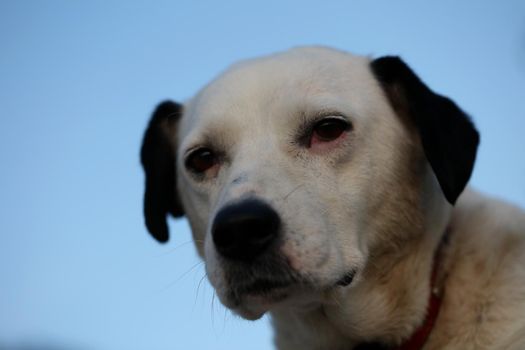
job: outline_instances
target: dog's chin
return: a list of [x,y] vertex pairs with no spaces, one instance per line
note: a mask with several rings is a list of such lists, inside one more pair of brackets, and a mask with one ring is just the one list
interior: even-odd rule
[[243,318],[249,320],[256,320],[262,317],[266,312],[270,311],[281,303],[285,303],[290,296],[289,292],[282,288],[258,294],[256,293],[251,293],[240,296],[238,304],[231,310]]
[[252,305],[251,307],[247,306],[242,306],[232,310],[234,313],[247,320],[254,321],[259,319],[269,310],[267,310],[263,308],[254,308]]
[[236,314],[247,320],[256,320],[262,317],[267,312],[283,304],[287,304],[287,301],[294,298],[296,287],[291,285],[289,286],[282,286],[257,290],[255,289],[248,291],[239,292],[239,291],[227,293],[227,294],[222,301],[224,305],[232,310]]
[[302,312],[315,309],[326,302],[325,297],[330,290],[348,285],[348,276],[342,284],[340,280],[336,283],[323,286],[317,286],[301,283],[261,290],[251,290],[250,292],[238,293],[229,293],[229,297],[224,300],[224,305],[231,309],[234,313],[247,320],[256,320],[261,318],[265,313],[277,310],[291,309]]

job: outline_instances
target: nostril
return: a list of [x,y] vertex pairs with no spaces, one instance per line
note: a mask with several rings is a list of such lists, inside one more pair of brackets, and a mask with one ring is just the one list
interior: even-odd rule
[[230,205],[219,211],[214,221],[212,228],[213,239],[216,247],[220,254],[228,258],[242,260],[250,260],[261,254],[276,238],[279,230],[280,223],[280,219],[277,213],[268,205],[261,201],[252,199]]

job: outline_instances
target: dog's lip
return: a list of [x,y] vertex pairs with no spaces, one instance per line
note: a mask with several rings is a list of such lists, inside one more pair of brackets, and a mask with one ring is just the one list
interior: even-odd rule
[[263,291],[262,292],[246,293],[241,296],[243,303],[250,304],[256,304],[269,306],[280,302],[288,298],[290,295],[288,288],[284,287],[277,287],[272,289]]
[[[269,302],[277,302],[287,298],[289,295],[291,290],[298,288],[296,287],[308,288],[308,285],[296,281],[264,278],[259,278],[248,283],[236,286],[233,293],[240,299],[245,299]],[[331,285],[334,287],[346,287],[351,285],[355,281],[357,273],[357,269],[350,269]]]
[[357,271],[353,269],[348,271],[336,282],[335,286],[345,287],[351,284],[353,281],[357,272]]
[[250,283],[236,287],[236,293],[240,295],[263,295],[272,294],[276,291],[285,289],[289,287],[293,284],[291,281],[277,280],[268,279],[264,278],[265,279],[257,279]]
[[265,313],[277,304],[287,299],[291,295],[290,291],[294,285],[292,282],[266,279],[258,279],[248,284],[236,287],[230,295],[229,307],[236,313],[245,319],[254,320],[259,319]]
[[294,289],[295,283],[289,281],[265,279],[257,279],[250,283],[242,286],[238,286],[232,291],[233,297],[237,302],[234,304],[255,305],[262,307],[267,308],[288,298]]

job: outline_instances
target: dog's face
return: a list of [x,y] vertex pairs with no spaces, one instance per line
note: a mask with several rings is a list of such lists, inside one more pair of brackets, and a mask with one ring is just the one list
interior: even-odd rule
[[[207,86],[184,106],[168,102],[159,106],[145,135],[142,157],[147,176],[145,210],[148,229],[160,240],[167,240],[165,217],[168,211],[175,216],[186,215],[190,223],[198,252],[205,261],[208,277],[224,304],[245,318],[256,319],[273,307],[304,307],[321,302],[334,289],[351,288],[367,277],[367,271],[376,257],[387,251],[396,249],[416,233],[422,231],[429,215],[447,199],[454,202],[470,176],[478,136],[466,117],[452,102],[429,91],[400,60],[391,57],[374,61],[330,49],[304,48],[235,65]],[[465,143],[469,144],[454,161],[443,160],[444,144]],[[438,111],[437,120],[423,116],[426,110]],[[430,130],[447,119],[447,127]],[[460,134],[440,135],[451,128]]]

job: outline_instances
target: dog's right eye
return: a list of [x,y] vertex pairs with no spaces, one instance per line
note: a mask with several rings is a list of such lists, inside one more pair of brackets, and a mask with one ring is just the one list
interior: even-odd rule
[[342,120],[335,118],[327,118],[322,120],[315,124],[313,129],[312,136],[312,141],[323,142],[329,142],[335,140],[342,135],[345,131],[349,129],[349,124]]
[[186,159],[185,166],[191,171],[197,174],[201,174],[212,168],[218,164],[218,159],[216,155],[215,155],[213,151],[207,148],[199,148],[190,153],[190,154]]
[[313,125],[311,130],[307,144],[309,148],[316,148],[323,147],[325,148],[331,144],[335,141],[343,137],[348,131],[352,129],[352,125],[344,119],[340,117],[328,117],[319,121]]

